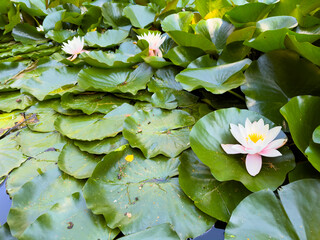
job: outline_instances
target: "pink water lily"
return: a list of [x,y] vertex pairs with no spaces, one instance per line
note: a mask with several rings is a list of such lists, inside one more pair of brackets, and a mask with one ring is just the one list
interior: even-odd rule
[[63,43],[63,45],[62,50],[67,53],[70,54],[72,55],[66,59],[71,61],[75,60],[78,55],[79,54],[83,52],[88,52],[85,50],[83,50],[84,44],[84,38],[83,38],[79,36],[78,37],[74,37],[73,39],[68,41],[67,43]]
[[221,144],[221,146],[226,153],[231,154],[247,154],[245,162],[246,168],[248,172],[251,176],[256,176],[260,172],[262,165],[262,156],[267,157],[277,157],[282,155],[277,149],[281,147],[286,143],[287,139],[279,139],[273,140],[277,137],[281,130],[280,126],[269,129],[269,124],[265,125],[263,119],[261,119],[252,123],[249,119],[246,119],[245,126],[238,124],[238,127],[234,124],[230,124],[230,130],[234,138],[241,144]]
[[137,36],[139,40],[146,40],[149,44],[149,56],[157,56],[162,57],[162,53],[160,49],[161,44],[165,41],[166,36],[161,37],[161,34],[159,33],[153,33],[149,32],[147,35],[146,33],[141,36]]

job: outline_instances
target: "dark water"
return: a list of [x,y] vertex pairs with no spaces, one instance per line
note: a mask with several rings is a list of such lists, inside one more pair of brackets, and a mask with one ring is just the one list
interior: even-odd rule
[[[0,185],[0,225],[2,225],[6,222],[8,213],[11,206],[11,201],[9,197],[6,193],[5,184],[5,182]],[[222,224],[217,223],[217,228],[214,227],[204,234],[203,235],[196,238],[193,240],[223,240],[224,238],[224,230],[218,228],[222,228],[225,226]]]

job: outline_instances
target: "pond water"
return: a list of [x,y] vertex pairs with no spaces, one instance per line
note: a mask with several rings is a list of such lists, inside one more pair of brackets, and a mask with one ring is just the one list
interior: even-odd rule
[[[6,193],[5,184],[5,182],[0,185],[0,225],[2,225],[6,222],[8,213],[11,206],[11,201],[9,197]],[[198,237],[193,240],[223,240],[224,238],[224,231],[223,229],[217,228],[213,227],[207,232],[201,236]],[[223,224],[216,224],[219,228],[220,227],[219,225],[221,225],[221,228],[225,227],[224,226]]]

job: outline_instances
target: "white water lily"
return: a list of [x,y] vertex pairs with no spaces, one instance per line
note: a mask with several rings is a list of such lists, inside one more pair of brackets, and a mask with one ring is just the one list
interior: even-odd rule
[[44,30],[43,26],[41,25],[38,26],[40,27],[36,27],[36,30],[39,32],[43,32]]
[[149,44],[149,56],[157,56],[162,57],[162,53],[160,49],[161,44],[165,41],[166,37],[166,36],[161,37],[161,34],[159,33],[153,33],[149,32],[148,34],[145,33],[141,36],[137,36],[139,40],[146,40]]
[[257,175],[260,171],[262,166],[262,156],[267,157],[277,157],[282,155],[277,149],[281,147],[286,143],[287,139],[278,139],[274,140],[278,135],[280,133],[281,127],[275,127],[269,130],[269,124],[265,125],[263,119],[260,119],[257,123],[255,120],[252,124],[249,119],[246,119],[245,126],[238,124],[238,127],[234,124],[230,124],[230,130],[234,138],[241,144],[221,144],[224,151],[229,154],[247,154],[245,162],[246,168],[249,174],[253,176]]
[[84,38],[83,38],[79,36],[78,37],[74,37],[72,40],[68,40],[68,42],[63,44],[62,50],[67,53],[70,54],[72,55],[66,59],[69,59],[67,60],[74,61],[72,60],[76,59],[77,55],[83,52],[88,52],[84,50],[83,51],[84,43]]

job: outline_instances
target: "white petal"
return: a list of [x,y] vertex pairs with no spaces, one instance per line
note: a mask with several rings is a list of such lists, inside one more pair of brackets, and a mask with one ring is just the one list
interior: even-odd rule
[[275,140],[270,143],[269,143],[265,149],[277,149],[283,146],[287,141],[287,139],[278,139],[276,140]]
[[238,154],[243,153],[241,154],[246,154],[247,152],[245,151],[243,146],[238,144],[221,144],[221,146],[226,153],[229,154]]
[[252,124],[250,120],[247,118],[246,117],[245,126],[246,134],[247,136],[250,132],[251,133]]
[[246,168],[248,172],[251,176],[256,176],[260,171],[262,167],[262,159],[261,155],[257,154],[248,154],[246,158],[245,165],[246,163]]
[[[230,124],[230,131],[236,140],[243,145],[246,145],[246,141],[242,134],[241,133],[239,127],[233,124]],[[239,125],[241,126],[240,123]]]
[[264,140],[264,142],[268,144],[269,143],[277,137],[281,130],[281,128],[282,127],[278,126],[276,127],[275,127],[269,130]]
[[278,150],[272,149],[265,149],[259,153],[261,155],[267,157],[275,157],[282,156],[282,155]]

